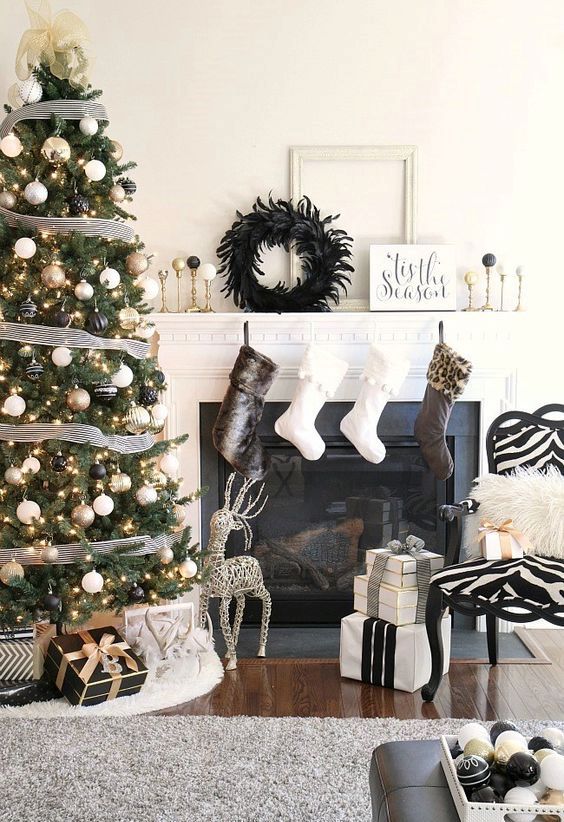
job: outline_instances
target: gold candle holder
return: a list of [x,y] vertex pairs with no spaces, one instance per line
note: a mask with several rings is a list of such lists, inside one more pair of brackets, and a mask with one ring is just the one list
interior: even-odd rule
[[190,256],[187,260],[187,264],[189,268],[191,277],[191,303],[190,307],[186,309],[187,313],[199,313],[201,310],[197,303],[197,286],[196,282],[200,260],[197,256]]
[[504,292],[506,273],[503,264],[499,263],[496,267],[497,272],[500,278],[500,306],[499,311],[504,312]]
[[161,300],[160,313],[170,313],[167,304],[166,284],[169,274],[168,270],[160,270],[158,273],[158,277],[160,281],[161,285]]
[[202,265],[200,271],[205,284],[205,306],[201,309],[202,313],[215,313],[211,305],[211,283],[216,276],[217,272],[216,267],[209,263]]
[[518,280],[518,300],[517,305],[514,311],[519,312],[526,311],[521,302],[522,296],[522,283],[524,275],[524,267],[519,265],[516,269],[516,273]]
[[486,253],[482,259],[482,263],[486,269],[486,299],[485,303],[481,308],[482,311],[493,311],[495,310],[493,306],[490,302],[490,283],[491,271],[496,263],[496,256],[492,253]]
[[468,288],[468,306],[462,310],[467,311],[474,311],[479,310],[473,307],[473,289],[476,284],[478,280],[478,276],[476,272],[472,271],[468,271],[464,276],[464,281]]
[[172,266],[176,273],[177,281],[177,311],[180,312],[181,310],[181,281],[186,264],[183,258],[179,257],[172,260]]

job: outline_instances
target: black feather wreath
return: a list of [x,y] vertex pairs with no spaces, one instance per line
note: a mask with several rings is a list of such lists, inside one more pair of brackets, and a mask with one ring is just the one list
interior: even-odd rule
[[[267,205],[259,197],[248,215],[237,212],[237,219],[222,238],[217,254],[221,262],[219,273],[224,275],[226,283],[222,291],[232,296],[236,305],[250,312],[283,312],[330,311],[329,300],[338,305],[341,289],[346,293],[346,285],[350,283],[350,273],[354,270],[350,262],[352,240],[344,230],[328,227],[338,217],[328,216],[321,220],[319,210],[306,196],[294,207],[291,201],[269,199]],[[301,275],[293,289],[280,282],[271,288],[260,283],[258,277],[263,277],[261,251],[282,246],[288,253],[292,247],[301,262]]]

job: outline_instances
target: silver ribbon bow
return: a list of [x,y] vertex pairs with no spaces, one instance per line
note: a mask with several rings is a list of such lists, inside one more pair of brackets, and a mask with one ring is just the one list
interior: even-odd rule
[[425,541],[422,539],[414,535],[408,535],[404,543],[397,539],[392,540],[387,543],[386,548],[388,550],[395,555],[408,553],[413,556],[422,552],[425,546]]

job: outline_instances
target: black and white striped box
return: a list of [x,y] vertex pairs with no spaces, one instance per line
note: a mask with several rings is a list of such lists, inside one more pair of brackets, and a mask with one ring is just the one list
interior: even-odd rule
[[23,681],[28,681],[33,679],[33,650],[34,644],[33,637],[26,637],[28,638],[0,639],[0,681],[12,682]]

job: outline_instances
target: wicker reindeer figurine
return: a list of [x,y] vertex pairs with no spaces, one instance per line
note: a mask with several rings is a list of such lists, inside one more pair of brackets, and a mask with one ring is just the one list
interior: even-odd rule
[[[263,604],[259,646],[257,656],[264,658],[271,611],[271,596],[265,585],[259,562],[255,557],[244,555],[225,559],[225,545],[231,530],[243,530],[245,538],[245,551],[250,550],[252,535],[249,520],[259,516],[269,497],[262,499],[264,484],[253,500],[249,499],[244,510],[243,505],[247,494],[256,481],[246,479],[232,504],[231,495],[236,473],[231,473],[226,484],[224,505],[212,515],[210,523],[210,536],[207,548],[208,556],[205,563],[213,568],[209,581],[201,588],[200,603],[200,616],[202,627],[205,626],[210,598],[219,598],[220,621],[227,649],[227,670],[234,670],[237,666],[236,648],[243,616],[246,596],[261,599]],[[234,596],[236,600],[236,611],[232,628],[229,619],[229,605]]]

